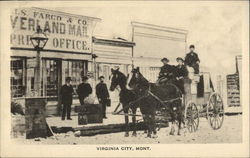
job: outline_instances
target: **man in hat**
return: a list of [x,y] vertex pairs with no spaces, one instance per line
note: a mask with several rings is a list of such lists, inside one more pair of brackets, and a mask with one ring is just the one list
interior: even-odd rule
[[178,88],[182,91],[182,94],[185,94],[184,87],[184,78],[186,78],[188,74],[188,72],[186,66],[184,64],[184,60],[180,57],[179,57],[175,60],[179,63],[178,64],[175,68],[176,84]]
[[195,48],[195,47],[194,45],[190,45],[190,52],[186,55],[185,60],[185,64],[194,69],[194,73],[197,74],[199,74],[199,65],[200,61],[198,56],[197,53],[194,52]]
[[89,96],[92,92],[92,89],[89,83],[88,82],[88,77],[84,76],[82,78],[83,83],[80,84],[77,89],[77,92],[79,99],[81,105],[84,105],[84,99]]
[[164,59],[161,59],[161,61],[163,64],[163,66],[161,67],[157,83],[161,84],[163,83],[172,82],[174,79],[174,68],[173,66],[168,64],[169,62],[170,61],[166,58],[162,58]]
[[71,112],[72,98],[74,90],[73,89],[72,85],[70,84],[71,80],[70,76],[69,78],[68,76],[66,79],[66,84],[63,85],[61,89],[61,93],[63,108],[62,116],[62,120],[65,120],[65,116],[67,112],[67,120],[72,120],[71,118],[71,114],[70,114]]
[[106,109],[107,101],[109,98],[109,93],[107,87],[107,86],[104,82],[104,76],[100,76],[99,78],[100,82],[96,85],[96,95],[98,99],[100,104],[102,104],[103,114],[103,118],[107,119],[105,118],[107,118],[106,115]]

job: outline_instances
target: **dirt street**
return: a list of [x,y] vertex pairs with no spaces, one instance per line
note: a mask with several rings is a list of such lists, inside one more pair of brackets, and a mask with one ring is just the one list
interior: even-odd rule
[[157,134],[157,138],[145,138],[146,136],[143,131],[137,131],[137,137],[133,137],[131,132],[129,137],[124,137],[124,132],[118,133],[98,135],[89,137],[75,137],[73,132],[69,132],[65,134],[57,134],[53,137],[50,137],[46,139],[41,138],[37,139],[26,140],[21,138],[14,140],[21,143],[30,144],[148,144],[172,144],[201,143],[242,143],[242,115],[235,115],[233,116],[225,116],[224,123],[221,129],[217,130],[213,130],[209,125],[205,118],[201,118],[199,127],[198,131],[194,133],[190,133],[187,131],[182,131],[181,136],[175,135],[169,135],[170,128],[164,128],[160,129]]

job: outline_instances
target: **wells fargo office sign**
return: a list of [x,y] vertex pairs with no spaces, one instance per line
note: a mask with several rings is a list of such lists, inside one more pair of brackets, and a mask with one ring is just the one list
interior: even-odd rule
[[10,19],[12,29],[11,36],[11,46],[17,48],[33,48],[30,40],[30,36],[35,32],[38,24],[44,32],[48,37],[49,39],[44,49],[54,50],[69,51],[79,52],[90,53],[91,49],[92,38],[92,34],[96,21],[101,19],[82,16],[73,15],[65,13],[48,10],[44,9],[36,8],[20,8],[22,9],[17,9],[12,12]]

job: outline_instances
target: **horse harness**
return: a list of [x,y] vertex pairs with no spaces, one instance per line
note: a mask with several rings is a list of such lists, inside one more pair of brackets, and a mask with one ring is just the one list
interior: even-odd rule
[[[130,102],[129,105],[120,110],[121,111],[116,112],[117,108],[115,111],[117,115],[118,114],[125,109],[130,108],[131,105],[136,103],[145,98],[149,96],[151,96],[157,100],[163,105],[166,106],[166,103],[170,103],[175,101],[178,100],[182,100],[182,97],[178,97],[176,98],[163,101],[158,97],[154,94],[152,93],[150,89],[151,89],[149,85],[149,89],[146,94],[147,95],[144,95],[140,97],[134,101]],[[176,87],[175,84],[174,86]]]

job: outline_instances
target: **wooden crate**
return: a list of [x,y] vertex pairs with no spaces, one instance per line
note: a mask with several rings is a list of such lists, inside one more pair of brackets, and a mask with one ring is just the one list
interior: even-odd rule
[[76,105],[75,110],[78,114],[78,124],[81,125],[92,123],[103,123],[103,119],[102,106],[101,104],[86,104],[82,106],[77,106]]
[[87,117],[88,123],[103,123],[103,115],[101,114],[87,114]]
[[82,113],[78,113],[78,124],[80,125],[84,125],[88,124],[88,119],[86,114]]

